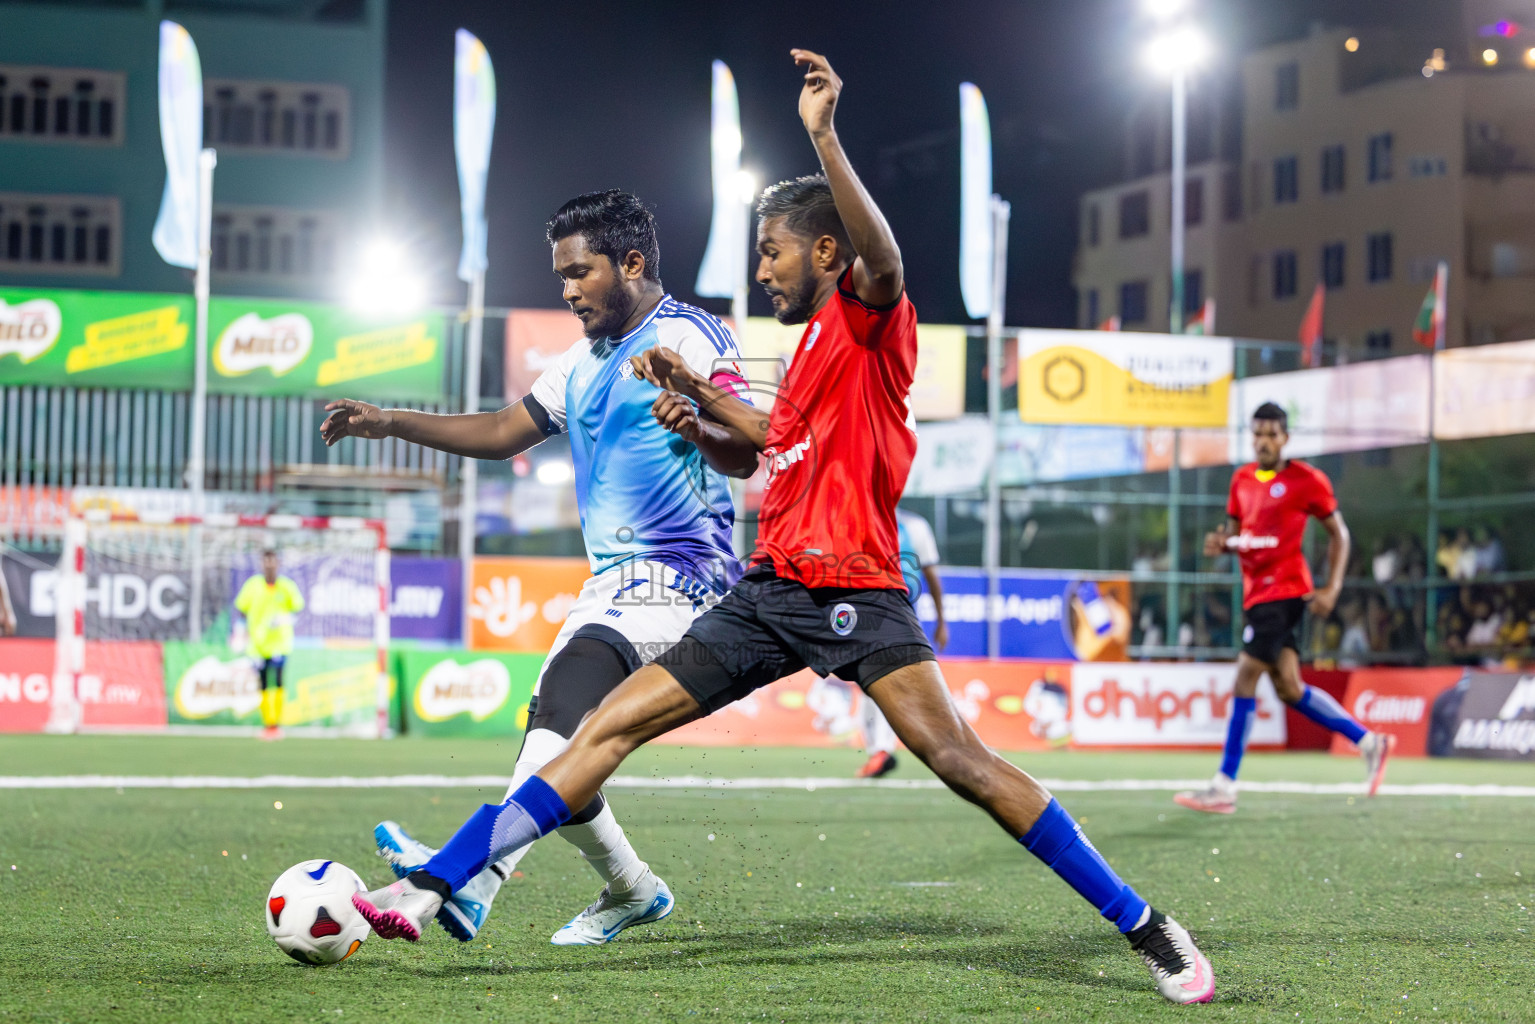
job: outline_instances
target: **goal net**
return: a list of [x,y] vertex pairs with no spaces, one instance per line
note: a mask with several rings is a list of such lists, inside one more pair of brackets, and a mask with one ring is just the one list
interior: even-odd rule
[[58,667],[49,730],[67,733],[81,728],[83,705],[100,699],[103,690],[156,676],[163,680],[168,721],[171,726],[229,727],[243,732],[260,725],[260,682],[244,616],[236,607],[237,594],[253,578],[263,581],[263,552],[276,552],[278,575],[293,580],[305,606],[291,617],[294,640],[284,671],[283,727],[301,735],[385,736],[389,730],[390,683],[387,671],[389,554],[380,521],[286,516],[121,517],[93,511],[67,521],[56,596]]

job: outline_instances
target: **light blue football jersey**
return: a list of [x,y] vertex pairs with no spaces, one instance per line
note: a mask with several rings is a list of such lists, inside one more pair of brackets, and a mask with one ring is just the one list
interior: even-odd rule
[[930,525],[920,515],[898,507],[896,511],[899,551],[903,575],[908,591],[908,600],[915,606],[924,588],[924,578],[922,570],[939,562],[939,555],[935,538]]
[[666,295],[641,324],[619,338],[577,342],[534,382],[531,395],[546,409],[552,423],[570,435],[578,508],[592,573],[601,573],[635,558],[659,561],[722,594],[741,574],[732,546],[734,511],[726,477],[709,467],[697,447],[659,426],[650,410],[661,391],[635,373],[628,358],[659,344],[677,351],[694,371],[749,402],[735,337],[724,323],[711,314]]

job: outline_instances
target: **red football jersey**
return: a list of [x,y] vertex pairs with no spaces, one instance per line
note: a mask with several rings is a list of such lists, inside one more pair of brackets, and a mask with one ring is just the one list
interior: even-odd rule
[[771,561],[778,575],[814,587],[904,589],[894,511],[906,484],[918,441],[909,404],[917,353],[916,311],[904,292],[894,305],[882,309],[869,306],[853,294],[850,268],[839,281],[837,292],[808,323],[778,392],[770,419],[765,451],[766,479],[753,564]]
[[1313,580],[1301,546],[1308,517],[1327,518],[1339,508],[1329,479],[1323,472],[1303,462],[1291,460],[1270,477],[1254,463],[1239,467],[1232,476],[1227,513],[1240,523],[1240,533],[1228,543],[1240,556],[1243,580],[1244,609],[1262,603],[1305,596],[1313,591]]

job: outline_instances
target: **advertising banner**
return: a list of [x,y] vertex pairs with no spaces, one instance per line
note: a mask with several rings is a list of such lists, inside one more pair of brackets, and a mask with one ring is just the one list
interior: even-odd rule
[[1439,352],[1434,358],[1435,392],[1434,434],[1442,440],[1535,432],[1535,340],[1461,348]]
[[194,307],[191,296],[165,294],[0,288],[0,376],[8,384],[39,384],[53,386],[131,388],[146,387],[185,391],[192,386],[193,360],[190,336]]
[[537,378],[557,361],[571,346],[583,342],[580,323],[568,310],[513,309],[505,320],[505,400],[511,402],[528,394]]
[[399,654],[407,735],[488,737],[516,735],[525,729],[533,690],[545,658],[543,654],[508,654],[461,651],[442,652],[406,649]]
[[216,393],[334,397],[346,394],[431,401],[442,397],[446,322],[440,314],[425,313],[412,317],[379,320],[332,306],[302,302],[214,297],[209,304],[209,392]]
[[1429,355],[1415,355],[1400,358],[1258,376],[1241,380],[1234,386],[1229,450],[1223,462],[1237,463],[1251,459],[1251,441],[1248,425],[1252,412],[1265,402],[1274,402],[1287,412],[1290,440],[1285,449],[1289,457],[1305,458],[1328,453],[1345,452],[1424,443],[1428,436]]
[[[16,619],[16,637],[55,638],[57,629],[52,596],[56,578],[56,567],[59,556],[57,551],[29,551],[6,545],[0,548],[0,568]],[[4,666],[4,656],[0,653],[0,667]]]
[[1033,423],[1161,427],[1225,427],[1228,421],[1229,395],[1234,369],[1232,340],[1116,332],[1026,329],[1019,336],[1019,407],[1022,420]]
[[397,557],[390,561],[390,636],[392,640],[425,640],[455,642],[460,639],[462,619],[461,602],[461,563],[456,559],[410,558]]
[[152,233],[152,242],[163,259],[171,265],[191,269],[198,264],[198,217],[199,201],[198,159],[203,137],[203,82],[198,51],[189,33],[179,23],[161,21],[158,69],[158,107],[161,141],[168,174],[160,208]]
[[740,159],[743,143],[737,91],[732,72],[723,61],[712,61],[710,149],[713,208],[709,236],[695,285],[696,295],[730,299],[737,288],[745,285],[750,215],[743,210],[743,205],[754,200],[743,195],[740,177]]
[[[1353,671],[1341,702],[1346,710],[1367,729],[1397,736],[1396,753],[1401,756],[1423,757],[1429,753],[1429,738],[1436,699],[1453,687],[1466,671],[1459,668],[1367,668]],[[1355,746],[1341,736],[1334,733],[1330,741],[1333,754],[1355,755]]]
[[[999,595],[991,614],[999,623],[999,654],[1003,657],[1065,661],[1090,660],[1113,661],[1124,659],[1130,632],[1130,595],[1128,579],[1098,580],[1090,583],[1068,576],[1003,576],[999,581]],[[985,576],[971,573],[939,573],[944,589],[944,612],[950,631],[950,644],[942,654],[957,658],[981,658],[986,656],[987,589]],[[916,605],[917,616],[930,636],[936,625],[936,608],[932,596],[924,591]]]
[[[81,676],[77,693],[82,709],[82,728],[153,728],[166,726],[167,716],[160,647],[148,642],[86,643],[86,670]],[[54,685],[55,645],[52,639],[0,639],[0,733],[41,732],[49,719]]]
[[470,281],[487,267],[487,234],[484,205],[496,109],[496,83],[491,60],[482,41],[461,27],[455,34],[454,145],[459,180],[463,229],[463,243],[458,270],[460,280]]
[[[260,726],[260,685],[250,660],[225,646],[171,642],[163,644],[164,671],[163,682],[169,721],[173,724],[237,725]],[[289,656],[284,674],[285,694],[281,725],[353,726],[373,723],[377,705],[377,655],[373,649],[299,649]],[[390,717],[397,720],[397,707]]]
[[1434,699],[1429,744],[1430,755],[1502,760],[1535,761],[1535,674],[1517,673],[1471,672]]
[[585,559],[542,557],[484,557],[473,560],[471,572],[472,595],[469,611],[469,647],[473,650],[489,650],[547,654],[570,608],[591,572]]
[[[763,688],[709,716],[666,733],[658,742],[690,746],[779,746],[824,747],[860,745],[859,702],[868,699],[855,684],[835,679],[822,679],[808,669]],[[988,662],[983,660],[943,659],[939,664],[957,708],[987,744],[1003,750],[1042,750],[1061,746],[1070,741],[1069,696],[1071,666],[1061,664]]]
[[[1129,746],[1216,747],[1224,743],[1234,688],[1236,668],[1234,664],[1170,664],[1100,663],[1074,665],[1071,672],[1072,744],[1078,747]],[[1286,737],[1284,706],[1266,683],[1259,686],[1250,747],[1283,747]]]
[[993,237],[990,204],[992,192],[992,147],[988,111],[981,90],[972,83],[966,82],[959,85],[961,149],[960,284],[967,315],[974,319],[987,317],[992,309]]

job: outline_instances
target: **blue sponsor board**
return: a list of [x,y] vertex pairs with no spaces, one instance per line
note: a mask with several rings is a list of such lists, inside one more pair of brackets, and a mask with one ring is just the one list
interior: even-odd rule
[[390,622],[391,638],[455,642],[461,639],[462,611],[462,565],[457,559],[417,558],[392,558],[390,567],[391,585]]
[[[999,595],[994,603],[993,616],[999,622],[999,653],[1001,657],[1055,660],[1078,660],[1078,655],[1071,637],[1070,604],[1084,584],[1074,577],[1004,576],[999,579]],[[944,656],[986,658],[987,582],[983,574],[940,572],[951,641],[943,652]],[[930,637],[936,625],[936,611],[931,595],[924,591],[917,604],[918,617]],[[1081,595],[1089,601],[1088,592]]]

